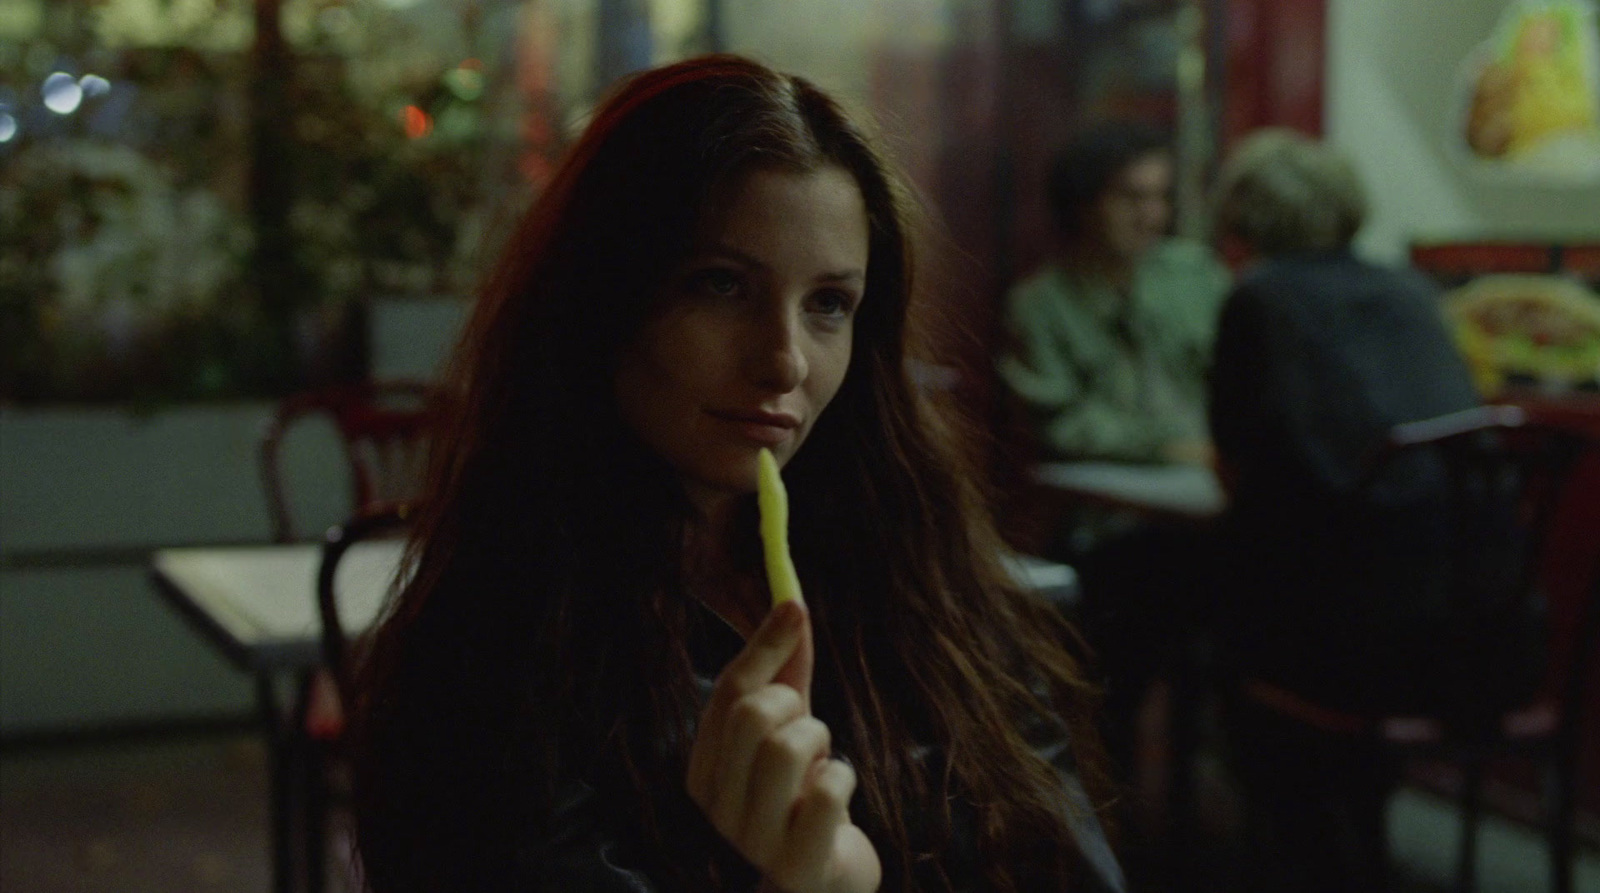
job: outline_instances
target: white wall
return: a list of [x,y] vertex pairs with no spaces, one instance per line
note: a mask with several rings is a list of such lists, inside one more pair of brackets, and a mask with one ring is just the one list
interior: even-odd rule
[[1600,184],[1558,187],[1488,175],[1450,150],[1461,98],[1458,80],[1463,62],[1490,33],[1511,0],[1330,0],[1328,10],[1328,67],[1326,83],[1326,131],[1328,138],[1354,156],[1370,189],[1372,212],[1358,246],[1376,260],[1402,260],[1414,240],[1487,239],[1600,239]]

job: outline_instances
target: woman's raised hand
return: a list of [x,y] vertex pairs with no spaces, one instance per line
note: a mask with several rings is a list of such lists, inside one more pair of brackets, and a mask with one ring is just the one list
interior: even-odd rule
[[881,865],[873,845],[849,818],[848,805],[857,781],[849,765],[830,758],[830,731],[810,713],[809,696],[814,659],[809,619],[802,605],[792,601],[777,604],[717,680],[690,752],[687,790],[715,827],[764,877],[763,888],[793,893],[871,893],[881,881]]

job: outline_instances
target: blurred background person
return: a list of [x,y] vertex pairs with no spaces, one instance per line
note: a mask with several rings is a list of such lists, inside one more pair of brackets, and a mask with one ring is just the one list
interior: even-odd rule
[[[1171,236],[1174,157],[1165,134],[1143,123],[1113,120],[1092,126],[1055,157],[1046,188],[1060,239],[1053,260],[1011,289],[1003,313],[1004,337],[997,361],[1014,419],[1022,415],[1033,459],[1110,461],[1142,464],[1209,463],[1204,396],[1216,316],[1231,275],[1207,245]],[[1154,682],[1174,673],[1194,608],[1210,600],[1191,591],[1187,571],[1209,548],[1202,530],[1096,506],[1076,506],[1045,523],[1043,553],[1077,568],[1084,596],[1081,618],[1105,685],[1104,732],[1121,783],[1131,790],[1139,786],[1138,728]],[[1159,835],[1156,820],[1134,795],[1124,801],[1131,853]]]
[[1061,239],[1054,259],[1010,290],[1004,311],[1005,343],[999,361],[1001,380],[1026,409],[1043,455],[1055,459],[1089,459],[1134,462],[1207,461],[1203,393],[1217,308],[1229,282],[1227,271],[1205,246],[1170,237],[1174,161],[1165,135],[1141,123],[1110,121],[1090,128],[1056,157],[1048,182],[1049,203]]
[[[1379,267],[1357,258],[1349,248],[1367,212],[1363,188],[1351,163],[1335,149],[1288,130],[1269,128],[1247,138],[1224,165],[1217,186],[1216,229],[1225,253],[1245,264],[1221,316],[1210,393],[1210,422],[1219,473],[1231,497],[1221,536],[1226,614],[1219,618],[1221,667],[1276,684],[1339,709],[1406,709],[1437,693],[1460,663],[1441,660],[1429,644],[1443,639],[1443,607],[1425,601],[1444,570],[1439,537],[1447,509],[1442,469],[1419,466],[1393,493],[1357,488],[1365,463],[1393,426],[1474,407],[1480,402],[1463,361],[1444,328],[1435,287],[1418,273]],[[1247,826],[1260,890],[1375,891],[1386,888],[1383,807],[1399,780],[1398,767],[1356,745],[1323,742],[1283,720],[1242,708],[1230,711],[1230,740],[1247,807]]]

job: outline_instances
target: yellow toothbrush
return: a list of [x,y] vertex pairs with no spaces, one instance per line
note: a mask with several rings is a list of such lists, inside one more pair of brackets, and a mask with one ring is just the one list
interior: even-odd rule
[[786,491],[775,460],[769,449],[762,449],[759,455],[758,488],[758,502],[760,517],[760,529],[767,576],[774,606],[791,599],[804,604],[798,579],[789,549],[787,530],[788,524],[788,503]]

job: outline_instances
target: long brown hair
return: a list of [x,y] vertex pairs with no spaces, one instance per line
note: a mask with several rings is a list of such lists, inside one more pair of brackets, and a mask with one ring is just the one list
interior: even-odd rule
[[380,629],[363,676],[356,734],[358,843],[374,890],[498,887],[521,870],[538,873],[530,843],[573,830],[549,827],[565,779],[581,778],[619,816],[623,848],[672,889],[717,889],[741,869],[684,793],[684,766],[700,701],[687,644],[693,613],[679,576],[687,502],[673,472],[624,428],[613,403],[616,356],[643,323],[669,267],[684,256],[703,213],[722,188],[756,167],[805,172],[839,166],[854,176],[869,213],[869,262],[850,366],[840,390],[788,468],[793,552],[811,608],[817,648],[818,711],[860,774],[861,823],[883,856],[886,889],[909,889],[915,862],[936,859],[950,841],[949,797],[969,799],[979,818],[977,849],[991,887],[1013,890],[1023,877],[1068,881],[1077,859],[1053,768],[1031,751],[1023,717],[1058,717],[1070,727],[1082,773],[1099,778],[1081,674],[1063,646],[1070,634],[1053,609],[1015,589],[1000,564],[1001,547],[955,427],[911,381],[906,364],[918,354],[905,208],[884,163],[835,103],[811,84],[737,57],[719,54],[636,75],[607,100],[517,232],[479,301],[452,364],[453,420],[433,455],[429,496],[411,546],[416,572]]

